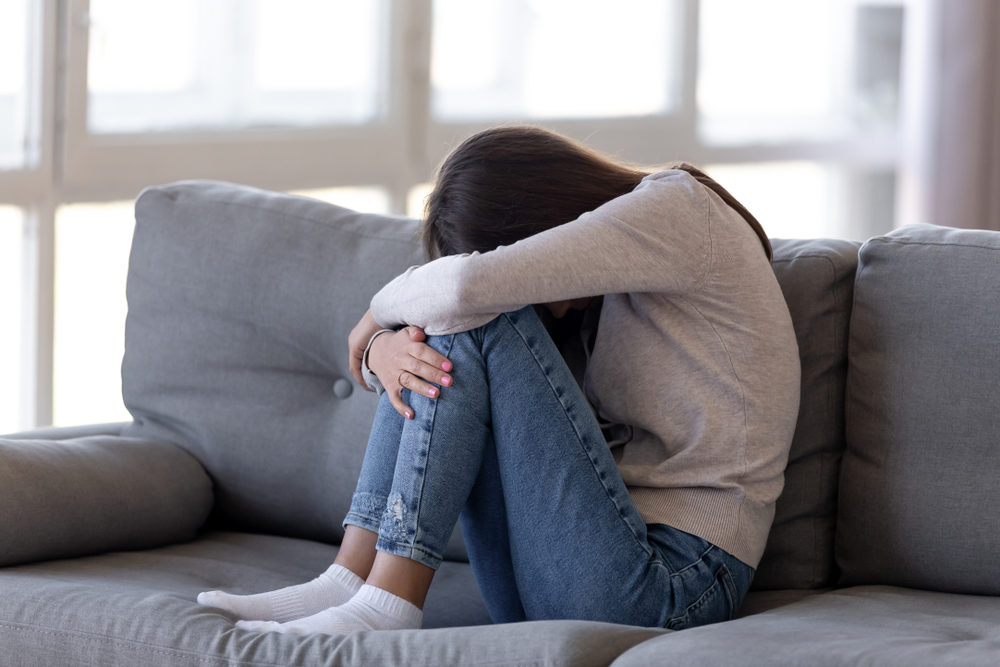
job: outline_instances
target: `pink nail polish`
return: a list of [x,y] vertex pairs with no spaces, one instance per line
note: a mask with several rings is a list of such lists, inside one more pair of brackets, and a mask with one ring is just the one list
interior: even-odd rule
[[451,382],[451,378],[447,376],[443,376],[441,379],[441,384],[445,386],[450,386]]
[[410,419],[412,419],[413,416],[411,411],[406,411],[404,414],[405,418]]
[[437,394],[437,389],[435,388],[431,388],[427,391],[431,397],[435,397]]
[[452,370],[452,366],[451,362],[445,361],[442,365],[443,370],[448,371]]

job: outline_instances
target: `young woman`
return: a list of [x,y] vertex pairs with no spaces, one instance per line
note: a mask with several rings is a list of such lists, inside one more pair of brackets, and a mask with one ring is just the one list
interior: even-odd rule
[[716,182],[685,163],[652,174],[620,165],[562,136],[534,127],[502,127],[471,136],[445,160],[428,204],[423,240],[433,261],[410,269],[381,289],[349,338],[352,372],[382,394],[339,554],[329,570],[306,584],[254,596],[203,593],[198,599],[245,617],[244,628],[301,633],[420,627],[422,604],[455,523],[461,518],[469,558],[494,622],[563,618],[680,628],[729,619],[741,604],[765,547],[799,406],[799,360],[791,320],[770,265],[771,245],[757,221]]

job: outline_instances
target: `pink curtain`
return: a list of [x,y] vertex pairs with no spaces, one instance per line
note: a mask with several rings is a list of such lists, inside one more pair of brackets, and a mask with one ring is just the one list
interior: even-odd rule
[[911,69],[908,82],[909,121],[904,117],[904,159],[900,186],[901,222],[926,222],[957,227],[1000,230],[1000,3],[996,0],[930,0],[915,11],[915,28],[907,34],[920,44],[909,44],[907,62]]

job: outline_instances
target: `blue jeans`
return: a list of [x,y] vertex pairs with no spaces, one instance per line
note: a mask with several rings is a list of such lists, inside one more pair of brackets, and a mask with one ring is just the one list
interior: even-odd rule
[[662,524],[646,525],[636,510],[590,406],[532,307],[500,316],[477,330],[429,338],[427,342],[453,362],[453,386],[443,388],[437,400],[403,392],[416,417],[403,420],[383,395],[379,405],[352,506],[344,522],[378,533],[377,549],[437,568],[451,533],[459,517],[477,583],[494,622],[569,618],[678,629],[730,619],[745,597],[754,569],[703,539]]

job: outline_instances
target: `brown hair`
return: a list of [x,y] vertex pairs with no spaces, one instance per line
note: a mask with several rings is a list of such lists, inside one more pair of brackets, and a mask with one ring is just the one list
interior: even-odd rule
[[[529,126],[504,126],[483,131],[468,138],[449,155],[439,169],[436,185],[428,199],[422,237],[429,258],[474,251],[488,251],[571,221],[613,199],[632,191],[650,172],[613,161],[571,139],[545,129]],[[683,169],[717,193],[744,217],[757,233],[770,260],[771,250],[766,234],[753,216],[715,181],[693,166],[680,163],[670,168]]]

